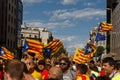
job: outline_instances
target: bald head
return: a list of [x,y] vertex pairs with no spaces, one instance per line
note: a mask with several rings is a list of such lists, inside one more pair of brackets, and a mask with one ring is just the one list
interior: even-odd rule
[[56,66],[54,66],[50,68],[49,73],[49,79],[52,80],[63,80],[63,74],[61,68]]

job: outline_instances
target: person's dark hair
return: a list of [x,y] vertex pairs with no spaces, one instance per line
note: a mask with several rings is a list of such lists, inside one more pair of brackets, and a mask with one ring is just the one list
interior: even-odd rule
[[27,73],[28,75],[29,72],[27,67],[25,63],[23,62],[21,62],[23,66],[23,72]]
[[46,65],[45,60],[40,60],[38,63],[38,65]]
[[60,58],[59,62],[61,62],[63,60],[67,63],[68,67],[70,67],[70,63],[69,58]]
[[99,76],[95,79],[98,80],[112,80],[107,76]]
[[95,64],[91,64],[90,62],[89,67],[90,69],[94,71],[99,72],[97,66]]
[[119,70],[120,68],[120,62],[117,62],[116,65],[116,69]]
[[107,57],[103,59],[102,62],[103,63],[107,63],[111,66],[113,66],[114,65],[115,67],[115,60],[111,57]]
[[90,62],[91,64],[95,64],[94,60],[91,60]]
[[88,67],[84,64],[78,64],[77,66],[77,70],[79,70],[81,74],[86,74],[88,70]]
[[23,54],[23,58],[27,58],[28,57],[27,54]]

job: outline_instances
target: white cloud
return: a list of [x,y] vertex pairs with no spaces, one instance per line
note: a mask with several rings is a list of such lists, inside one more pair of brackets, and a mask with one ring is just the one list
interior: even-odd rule
[[34,27],[46,27],[48,29],[54,29],[58,27],[66,28],[67,27],[71,27],[75,25],[68,20],[66,20],[62,22],[50,22],[46,23],[42,21],[38,20],[32,20],[30,21],[24,21],[29,25],[27,26]]
[[61,3],[64,5],[76,4],[78,1],[79,0],[63,0]]
[[78,36],[70,36],[60,35],[62,36],[58,35],[55,35],[54,37],[61,40],[65,45],[64,46],[67,50],[67,51],[71,53],[72,52],[74,52],[76,48],[83,48],[84,44],[85,46],[85,41],[79,40],[82,39]]
[[91,6],[97,5],[95,4],[97,3],[90,2],[85,2],[84,5]]
[[61,28],[71,27],[75,25],[67,20],[66,21],[60,22],[50,22],[46,24],[46,27],[50,29],[53,29],[57,27],[63,27]]
[[75,38],[75,36],[71,36],[65,37],[67,36],[62,36],[60,37],[59,35],[59,38],[63,41],[70,42],[74,40]]
[[49,19],[52,21],[61,20],[74,19],[78,19],[91,17],[98,16],[105,16],[106,15],[106,11],[101,9],[100,9],[86,8],[85,9],[77,10],[57,10],[52,12],[53,16]]
[[23,0],[23,2],[28,3],[34,3],[43,2],[45,0]]

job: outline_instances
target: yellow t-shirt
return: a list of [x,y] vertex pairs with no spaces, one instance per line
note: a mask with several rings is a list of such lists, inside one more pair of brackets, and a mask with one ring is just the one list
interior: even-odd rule
[[117,74],[116,76],[111,79],[113,80],[120,80],[120,74]]
[[82,74],[84,75],[77,76],[76,80],[90,80],[89,76]]
[[31,75],[34,76],[32,77],[36,79],[34,80],[42,80],[42,76],[41,73],[40,73],[35,70],[34,71]]

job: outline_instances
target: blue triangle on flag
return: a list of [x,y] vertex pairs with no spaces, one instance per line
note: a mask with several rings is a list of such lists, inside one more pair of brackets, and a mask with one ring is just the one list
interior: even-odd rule
[[1,47],[0,50],[0,56],[1,56],[6,53],[4,51]]
[[27,41],[25,39],[24,44],[24,46],[22,52],[23,52],[27,51],[30,47]]
[[105,35],[103,35],[99,33],[97,33],[96,36],[95,40],[96,42],[105,40],[106,39]]
[[94,51],[91,45],[89,44],[87,44],[85,48],[85,54],[90,54]]
[[44,48],[45,53],[48,55],[50,55],[52,51],[52,49],[50,48]]

